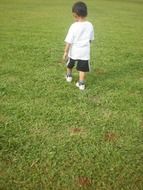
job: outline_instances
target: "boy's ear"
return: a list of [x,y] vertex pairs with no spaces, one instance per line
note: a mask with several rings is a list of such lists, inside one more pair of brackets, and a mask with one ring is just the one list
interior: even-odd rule
[[78,15],[75,13],[73,13],[73,17],[76,18],[78,18]]

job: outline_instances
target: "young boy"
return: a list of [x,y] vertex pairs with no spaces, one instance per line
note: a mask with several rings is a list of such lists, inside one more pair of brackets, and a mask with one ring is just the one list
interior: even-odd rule
[[80,90],[84,90],[85,88],[85,78],[86,72],[89,72],[90,68],[89,62],[90,58],[90,43],[93,39],[94,41],[94,30],[92,24],[88,21],[86,20],[87,14],[87,7],[85,3],[83,2],[77,2],[73,5],[72,10],[73,16],[75,20],[75,21],[70,27],[67,35],[65,39],[66,44],[63,57],[64,60],[68,60],[67,63],[67,73],[66,78],[67,82],[71,82],[72,80],[72,69],[75,65],[76,63],[76,68],[79,72],[79,80],[76,84],[76,85]]

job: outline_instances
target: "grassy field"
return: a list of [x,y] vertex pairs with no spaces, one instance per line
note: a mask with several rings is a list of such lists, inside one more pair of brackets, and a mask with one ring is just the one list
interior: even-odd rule
[[87,0],[89,11],[89,19],[95,27],[95,33],[96,39],[92,45],[91,59],[92,71],[87,77],[87,86],[86,90],[82,92],[74,86],[78,76],[76,70],[74,70],[74,80],[71,84],[67,84],[64,77],[65,71],[65,66],[62,62],[62,57],[64,46],[64,39],[68,29],[73,20],[71,13],[71,7],[74,1],[61,0],[0,0],[0,93],[1,97],[0,120],[0,150],[0,190],[76,190],[80,189],[89,190],[143,190],[143,0]]

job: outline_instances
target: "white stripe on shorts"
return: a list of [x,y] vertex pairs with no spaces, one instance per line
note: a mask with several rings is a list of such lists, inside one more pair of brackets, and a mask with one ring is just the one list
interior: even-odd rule
[[68,58],[66,65],[67,67],[70,62],[70,58]]
[[89,61],[88,59],[88,61],[89,73],[91,70],[90,59]]

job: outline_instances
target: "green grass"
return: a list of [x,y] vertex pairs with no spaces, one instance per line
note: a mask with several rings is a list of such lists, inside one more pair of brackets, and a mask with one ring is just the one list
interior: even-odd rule
[[0,120],[1,124],[0,133],[0,146],[1,150],[0,155],[0,189],[5,190],[51,190],[76,190],[80,189],[103,190],[139,190],[143,189],[143,167],[142,163],[143,153],[143,145],[142,141],[143,137],[143,0],[87,0],[89,11],[89,19],[95,27],[95,33],[96,39],[92,45],[91,59],[92,71],[87,77],[87,88],[83,93],[74,87],[79,74],[74,69],[74,82],[67,84],[64,79],[65,67],[62,63],[62,57],[64,46],[64,38],[68,29],[69,25],[73,22],[71,14],[71,7],[74,1],[60,0],[51,1],[37,0],[0,0],[0,72],[1,76],[0,91],[1,97]]

